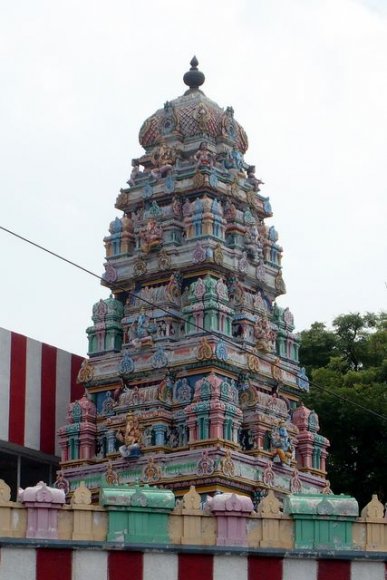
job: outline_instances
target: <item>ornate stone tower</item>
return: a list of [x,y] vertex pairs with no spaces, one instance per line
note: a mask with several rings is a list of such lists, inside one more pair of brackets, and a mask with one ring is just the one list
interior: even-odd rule
[[107,481],[156,483],[183,494],[193,483],[199,492],[233,491],[256,495],[271,487],[284,494],[294,491],[316,492],[326,487],[325,470],[327,440],[318,433],[317,415],[299,404],[301,392],[308,389],[308,379],[298,365],[298,342],[290,310],[277,307],[275,299],[286,291],[281,271],[282,249],[274,226],[268,227],[264,221],[272,215],[270,201],[259,191],[262,183],[244,157],[248,147],[247,134],[235,119],[232,106],[223,110],[200,90],[205,78],[193,57],[190,70],[183,77],[188,90],[149,117],[140,128],[139,140],[146,153],[133,161],[128,187],[121,190],[115,206],[123,215],[114,219],[104,240],[106,248],[104,284],[112,290],[112,297],[93,306],[93,326],[87,329],[89,340],[89,358],[80,370],[79,381],[85,385],[87,396],[70,406],[67,425],[59,431],[62,454],[61,481],[66,480],[72,490],[82,480],[94,491]]

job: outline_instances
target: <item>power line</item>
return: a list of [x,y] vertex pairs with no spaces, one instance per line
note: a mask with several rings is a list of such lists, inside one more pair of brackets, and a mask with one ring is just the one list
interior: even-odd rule
[[[142,297],[126,289],[115,283],[110,283],[115,290],[119,290],[138,300],[140,300],[149,306],[156,308],[177,319],[198,329],[208,336],[217,336],[224,342],[228,343],[237,348],[242,352],[249,355],[253,355],[254,353],[241,346],[228,337],[223,335],[215,330],[210,332],[202,326],[194,322],[189,321],[181,315],[177,315],[169,310]],[[47,253],[92,276],[101,282],[105,282],[103,277],[73,261],[5,227],[0,225],[0,229],[9,234]],[[387,422],[387,417],[379,413],[328,389],[314,382],[309,380],[310,385],[317,388],[331,396],[356,407]],[[287,372],[292,375],[297,379],[298,374],[287,368]],[[274,362],[270,363],[277,368],[282,369],[279,364]]]

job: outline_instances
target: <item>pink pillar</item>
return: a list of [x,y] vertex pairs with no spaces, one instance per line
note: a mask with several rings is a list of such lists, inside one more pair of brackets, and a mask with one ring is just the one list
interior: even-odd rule
[[59,445],[61,448],[61,461],[64,462],[68,461],[68,440],[62,435],[60,435]]
[[326,461],[328,453],[327,453],[326,449],[323,449],[321,455],[321,464],[320,469],[325,472],[326,470]]
[[254,441],[255,439],[257,445],[257,449],[263,449],[264,445],[265,434],[268,427],[258,426],[257,427],[253,427]]
[[300,455],[302,459],[302,467],[308,468],[312,468],[313,441],[313,436],[308,432],[303,432],[298,435],[297,439],[298,439],[297,451]]
[[211,412],[210,418],[211,422],[210,433],[210,437],[212,438],[219,439],[223,438],[223,430],[224,418],[223,413],[219,413],[213,414]]
[[27,507],[27,529],[26,538],[58,539],[58,512],[65,502],[65,493],[63,490],[49,487],[43,482],[39,482],[36,486],[27,488],[24,490],[20,489],[18,495],[18,500]]
[[95,454],[96,426],[91,423],[81,423],[80,444],[80,459],[84,459],[87,460],[93,458]]
[[196,417],[192,415],[190,415],[187,419],[187,426],[189,430],[189,442],[191,443],[197,440],[197,432]]
[[253,509],[253,504],[249,497],[228,493],[209,498],[208,503],[211,511],[217,519],[217,535],[216,544],[229,546],[234,545],[238,545],[247,546],[247,520]]

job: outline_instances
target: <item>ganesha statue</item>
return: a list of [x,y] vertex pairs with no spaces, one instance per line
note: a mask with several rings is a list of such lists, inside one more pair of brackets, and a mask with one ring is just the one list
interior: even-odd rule
[[140,456],[141,452],[141,439],[142,437],[138,417],[129,412],[126,417],[126,424],[124,428],[116,433],[116,438],[123,444],[119,447],[119,451],[122,457],[127,458],[136,458]]

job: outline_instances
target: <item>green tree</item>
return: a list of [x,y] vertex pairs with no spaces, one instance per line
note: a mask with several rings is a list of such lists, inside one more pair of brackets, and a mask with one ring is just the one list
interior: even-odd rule
[[333,356],[336,343],[336,336],[334,332],[327,329],[324,323],[314,322],[309,330],[305,330],[301,332],[300,359],[308,374],[310,374],[313,369],[323,367],[329,363],[331,356]]
[[[328,331],[322,323],[316,323],[308,330],[301,333],[301,345],[306,339],[306,349],[300,348],[301,364],[308,367],[312,383],[310,392],[305,399],[305,403],[319,414],[321,432],[330,439],[331,445],[328,463],[328,475],[335,493],[348,493],[356,497],[361,505],[365,505],[373,493],[377,493],[381,501],[387,501],[387,384],[387,320],[386,313],[376,314],[348,314],[337,317],[333,322],[333,331]],[[330,344],[329,358],[325,347],[319,350],[318,346]],[[317,346],[314,358],[311,335]],[[315,340],[316,330],[323,340]],[[327,333],[334,334],[332,338],[327,343]]]
[[363,316],[358,313],[351,313],[336,317],[333,322],[333,326],[335,330],[336,340],[336,347],[341,356],[346,362],[348,367],[358,371],[366,357],[367,349],[369,349],[369,330],[376,327],[378,319],[377,315],[369,313]]

